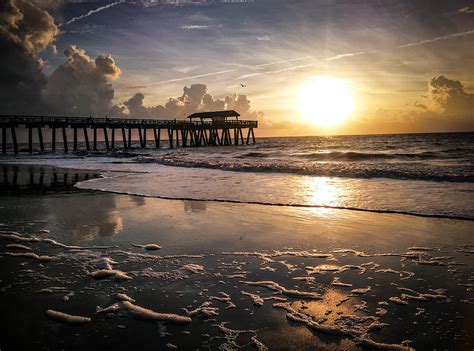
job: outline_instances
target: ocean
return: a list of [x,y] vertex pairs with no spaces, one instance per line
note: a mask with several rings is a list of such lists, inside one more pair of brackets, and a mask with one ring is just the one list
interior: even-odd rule
[[474,133],[441,133],[437,134],[419,134],[259,138],[256,145],[218,147],[168,149],[166,144],[156,150],[151,142],[146,150],[137,148],[127,151],[88,153],[82,152],[66,155],[62,153],[38,154],[33,156],[3,157],[3,162],[51,165],[55,166],[103,171],[103,178],[84,181],[78,184],[78,188],[164,198],[217,201],[310,207],[324,207],[474,220]]

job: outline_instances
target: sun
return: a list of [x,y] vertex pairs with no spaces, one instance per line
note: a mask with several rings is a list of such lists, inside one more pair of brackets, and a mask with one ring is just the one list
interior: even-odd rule
[[318,76],[311,79],[301,87],[298,97],[296,105],[300,113],[303,120],[308,121],[322,127],[333,127],[342,123],[349,117],[354,110],[355,105],[352,93],[348,85],[345,81],[330,77],[324,76]]

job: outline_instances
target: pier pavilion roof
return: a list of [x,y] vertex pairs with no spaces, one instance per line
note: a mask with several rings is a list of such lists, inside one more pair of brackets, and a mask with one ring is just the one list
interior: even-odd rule
[[239,113],[234,110],[225,110],[223,111],[202,112],[200,112],[194,113],[187,117],[187,118],[191,119],[195,118],[206,119],[222,118],[235,117],[239,117],[240,115]]

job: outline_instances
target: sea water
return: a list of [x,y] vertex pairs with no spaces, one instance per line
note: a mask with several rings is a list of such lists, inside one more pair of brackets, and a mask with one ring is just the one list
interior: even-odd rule
[[366,211],[393,212],[427,216],[474,219],[474,133],[441,133],[430,134],[290,137],[278,138],[258,138],[256,145],[225,146],[168,149],[166,144],[157,150],[151,142],[147,148],[112,153],[40,154],[33,156],[3,157],[0,162],[42,164],[103,171],[104,178],[84,181],[76,185],[81,188],[165,198],[234,202],[297,206],[343,208]]

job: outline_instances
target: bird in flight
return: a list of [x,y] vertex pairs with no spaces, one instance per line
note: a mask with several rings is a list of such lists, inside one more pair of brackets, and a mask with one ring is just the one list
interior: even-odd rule
[[241,87],[246,87],[246,85],[241,83],[240,82]]

